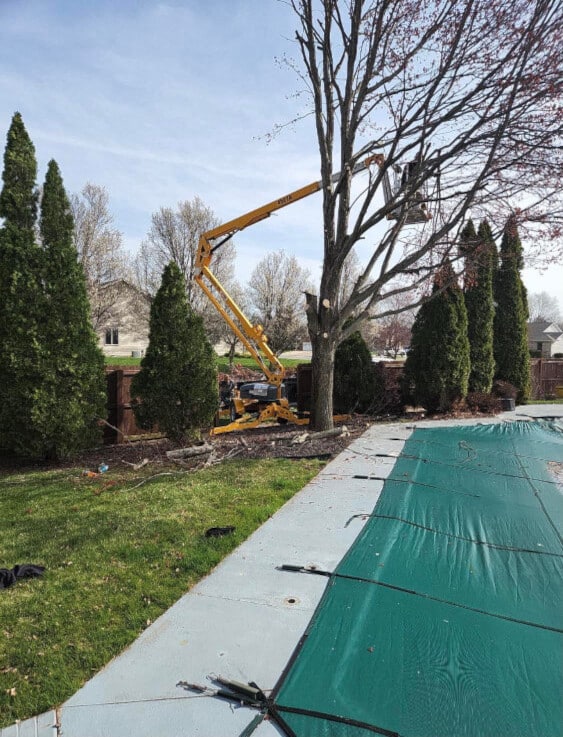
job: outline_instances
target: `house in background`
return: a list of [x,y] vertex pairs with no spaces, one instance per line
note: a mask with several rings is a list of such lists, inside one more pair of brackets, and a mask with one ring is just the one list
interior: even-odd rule
[[150,305],[151,301],[149,297],[136,287],[124,280],[118,280],[102,287],[97,295],[91,298],[94,327],[99,339],[100,346],[105,355],[121,357],[126,356],[143,356],[148,346]]
[[545,321],[528,322],[528,346],[531,351],[541,352],[541,358],[551,358],[558,353],[563,353],[563,331],[559,325]]

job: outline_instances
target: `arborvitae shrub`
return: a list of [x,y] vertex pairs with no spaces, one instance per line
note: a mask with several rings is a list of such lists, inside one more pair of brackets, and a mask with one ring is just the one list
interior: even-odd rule
[[172,440],[177,443],[199,436],[200,428],[210,425],[218,405],[218,392],[216,366],[213,350],[205,334],[202,318],[194,313],[187,301],[184,280],[177,265],[172,261],[164,270],[161,285],[151,306],[149,329],[149,345],[141,364],[141,371],[132,379],[131,388],[132,404],[137,421],[141,427],[148,429],[156,425]]
[[494,303],[493,298],[493,262],[497,258],[492,254],[496,248],[489,225],[485,222],[481,223],[478,233],[475,233],[473,224],[470,220],[462,233],[462,250],[466,249],[465,266],[465,280],[464,296],[468,322],[468,335],[470,350],[470,371],[468,387],[470,392],[488,393],[491,389],[495,367],[493,344]]
[[354,412],[363,413],[368,411],[373,401],[377,386],[371,354],[360,332],[356,331],[339,345],[335,353],[334,380],[333,404],[335,413],[342,414]]
[[375,381],[375,386],[374,393],[370,407],[370,414],[378,416],[393,415],[397,415],[401,413],[403,408],[403,401],[401,387],[400,372],[390,369],[386,369],[385,362],[380,362],[374,365]]
[[495,275],[494,288],[496,307],[494,325],[494,349],[496,365],[496,378],[510,383],[516,387],[518,401],[524,402],[529,398],[531,381],[527,329],[527,317],[528,311],[524,287],[519,273],[523,263],[522,248],[515,222],[509,221],[505,227],[500,252],[500,265]]
[[406,361],[402,379],[403,397],[406,402],[421,405],[431,412],[446,412],[467,395],[469,371],[469,345],[467,335],[467,317],[462,294],[452,270],[447,266],[436,277],[431,298],[422,305],[417,314],[413,325],[411,345]]
[[50,458],[66,457],[77,451],[97,444],[101,438],[99,419],[106,416],[106,382],[104,368],[104,357],[98,345],[98,339],[92,327],[85,275],[73,242],[73,220],[69,203],[56,161],[51,161],[48,166],[41,204],[41,219],[40,230],[44,254],[43,286],[47,319],[42,326],[42,380],[34,395],[33,421],[42,438],[42,454]]
[[20,114],[15,113],[8,133],[4,159],[3,184],[0,196],[0,249],[0,448],[19,455],[36,456],[41,453],[41,439],[36,430],[32,417],[34,395],[41,382],[41,356],[43,347],[41,341],[40,324],[46,318],[41,281],[42,254],[35,241],[35,232],[37,212],[37,191],[36,186],[37,166],[34,147],[27,133]]

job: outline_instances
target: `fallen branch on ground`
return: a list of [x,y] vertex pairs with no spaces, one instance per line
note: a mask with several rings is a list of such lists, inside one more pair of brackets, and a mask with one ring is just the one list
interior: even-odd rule
[[148,458],[144,458],[143,460],[138,463],[132,463],[122,459],[122,462],[127,465],[133,468],[133,470],[138,470],[146,465],[150,462]]
[[346,426],[339,427],[329,430],[312,433],[305,432],[305,433],[295,435],[291,441],[291,444],[302,444],[302,443],[323,438],[339,436],[346,437],[351,436]]
[[204,468],[209,466],[216,465],[237,455],[242,452],[242,448],[234,448],[223,456],[219,457],[216,455],[215,451],[211,453],[209,457],[203,465]]
[[213,451],[213,447],[207,443],[202,443],[204,444],[168,451],[165,453],[169,460],[176,461],[210,453]]

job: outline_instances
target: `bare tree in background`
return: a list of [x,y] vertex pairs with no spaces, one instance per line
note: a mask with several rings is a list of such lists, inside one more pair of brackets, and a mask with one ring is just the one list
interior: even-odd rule
[[542,322],[559,323],[562,319],[561,309],[557,298],[544,291],[541,292],[528,294],[528,302],[529,318],[531,322]]
[[263,325],[270,346],[273,352],[278,354],[299,344],[307,334],[303,308],[306,292],[311,290],[311,276],[309,271],[300,267],[295,256],[288,256],[281,250],[266,255],[257,265],[251,275],[248,286],[248,296],[253,312],[253,320]]
[[[193,309],[204,318],[209,336],[214,340],[218,340],[223,329],[222,323],[213,307],[202,290],[198,288],[193,279],[195,259],[200,235],[220,224],[213,211],[197,196],[190,200],[180,202],[176,209],[162,207],[152,215],[152,224],[146,239],[141,246],[134,263],[137,283],[142,290],[154,295],[160,284],[161,276],[166,265],[172,261],[177,264],[184,277],[189,301]],[[233,242],[228,242],[214,256],[214,271],[217,277],[228,290],[233,285],[235,249]]]
[[[215,310],[215,315],[217,324],[214,329],[214,333],[219,341],[223,342],[228,347],[228,355],[230,367],[233,365],[237,348],[241,348],[246,350],[245,346],[240,342],[236,334],[220,314]],[[247,292],[238,282],[233,281],[229,288],[229,294],[236,303],[243,313],[247,314],[251,311]]]
[[114,221],[109,209],[109,194],[103,186],[87,183],[79,194],[72,195],[70,201],[74,222],[74,237],[79,259],[83,266],[86,277],[94,330],[106,323],[111,316],[112,310],[120,298],[122,280],[131,281],[131,268],[122,243],[122,234],[113,225]]
[[373,322],[373,334],[371,345],[376,349],[396,359],[401,350],[410,345],[411,331],[416,311],[411,308],[413,300],[409,292],[403,292],[394,295],[380,303],[387,314]]
[[[525,223],[535,224],[535,243],[556,259],[554,239],[561,235],[562,119],[563,4],[558,0],[440,0],[430,3],[411,0],[287,0],[297,19],[296,43],[301,63],[294,63],[310,97],[319,150],[323,190],[324,252],[320,294],[308,296],[307,319],[313,350],[312,425],[317,429],[331,428],[334,348],[364,321],[379,318],[390,311],[377,305],[385,298],[426,284],[437,267],[458,260],[457,236],[468,214],[496,223],[501,230],[509,215],[515,218],[525,238]],[[345,302],[338,302],[345,259],[361,239],[370,239],[366,265]],[[374,151],[386,155],[383,164],[358,177],[352,190],[352,166]],[[421,201],[433,215],[428,223],[405,227],[412,207]],[[382,196],[383,184],[409,161],[412,166],[387,199]],[[343,172],[336,182],[330,181],[337,170]]]

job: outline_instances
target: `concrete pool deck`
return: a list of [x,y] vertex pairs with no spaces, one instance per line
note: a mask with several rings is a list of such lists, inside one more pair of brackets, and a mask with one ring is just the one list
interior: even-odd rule
[[[102,737],[145,737],[185,735],[207,737],[237,737],[252,720],[257,711],[191,692],[178,685],[180,681],[212,686],[208,676],[218,675],[243,682],[254,681],[266,692],[274,687],[319,603],[328,579],[322,576],[304,575],[277,570],[283,564],[311,566],[332,571],[356,538],[364,523],[359,517],[346,524],[353,516],[372,510],[383,488],[383,480],[354,477],[375,475],[384,479],[393,469],[394,460],[374,454],[398,454],[414,427],[441,427],[542,418],[563,417],[563,404],[525,406],[492,418],[376,424],[369,428],[239,547],[150,626],[131,646],[108,664],[63,705],[44,714],[0,730],[0,737]],[[255,737],[269,737],[282,734],[272,721],[263,721],[254,732]]]

